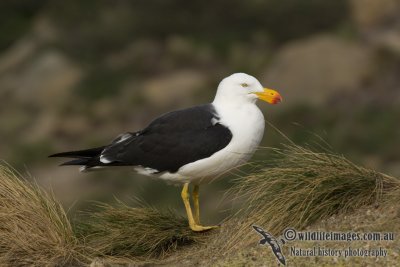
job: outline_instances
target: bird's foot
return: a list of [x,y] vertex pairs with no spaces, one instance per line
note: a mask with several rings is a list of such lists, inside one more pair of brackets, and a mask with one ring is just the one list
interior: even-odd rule
[[204,226],[197,224],[191,224],[190,227],[192,231],[197,232],[209,231],[210,230],[219,228],[221,226]]

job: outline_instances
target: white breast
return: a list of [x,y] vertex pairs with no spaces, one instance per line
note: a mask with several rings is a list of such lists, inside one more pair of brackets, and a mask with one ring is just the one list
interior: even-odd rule
[[180,168],[176,174],[164,173],[160,178],[174,183],[191,182],[197,184],[202,183],[206,183],[239,166],[249,160],[259,145],[263,137],[265,124],[263,114],[255,104],[251,103],[247,103],[243,105],[219,105],[215,106],[217,112],[220,117],[219,123],[228,127],[232,133],[232,139],[228,146],[212,155],[211,157],[188,164]]

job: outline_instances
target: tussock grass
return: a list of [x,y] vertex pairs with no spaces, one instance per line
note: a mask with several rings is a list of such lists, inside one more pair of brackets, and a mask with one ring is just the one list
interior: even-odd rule
[[161,211],[149,206],[142,204],[138,207],[130,207],[119,201],[117,205],[99,204],[97,206],[98,211],[91,213],[89,219],[80,226],[80,231],[86,239],[86,244],[98,252],[102,256],[121,257],[139,259],[144,259],[155,258],[160,259],[185,246],[202,243],[207,239],[207,233],[195,233],[188,228],[187,218],[177,214],[171,210],[165,210]]
[[204,233],[195,233],[189,229],[186,218],[171,210],[161,210],[147,206],[130,207],[120,202],[115,205],[97,204],[96,210],[88,213],[85,221],[77,224],[77,231],[74,232],[61,205],[52,196],[36,186],[26,182],[8,168],[0,166],[0,265],[12,266],[25,265],[47,266],[78,265],[96,256],[112,262],[156,263],[161,261],[173,264],[181,260],[187,265],[194,263],[206,265],[212,264],[215,259],[209,255],[227,255],[257,244],[259,238],[250,227],[255,223],[278,237],[286,227],[291,227],[300,230],[337,214],[348,214],[366,207],[377,206],[385,204],[396,205],[400,199],[400,180],[396,178],[371,170],[356,165],[342,156],[328,151],[316,152],[311,149],[292,144],[279,149],[271,149],[272,153],[270,160],[259,163],[260,167],[255,172],[236,179],[232,187],[227,193],[228,198],[240,199],[240,210],[225,220],[221,229]]
[[[161,211],[151,207],[132,208],[120,203],[116,206],[100,205],[101,209],[92,215],[87,229],[89,244],[104,255],[137,259],[164,258],[168,256],[182,258],[203,258],[214,254],[225,255],[255,244],[259,237],[251,230],[251,225],[258,224],[278,237],[286,227],[291,227],[300,230],[320,220],[328,218],[336,214],[352,212],[362,207],[380,204],[398,194],[400,189],[400,180],[375,171],[359,167],[344,157],[327,151],[317,152],[307,148],[289,144],[281,149],[272,149],[271,157],[268,161],[259,163],[261,167],[254,173],[235,179],[232,189],[227,192],[227,198],[240,199],[241,204],[240,211],[233,215],[224,222],[221,229],[204,234],[191,232],[187,226],[187,219],[171,211]],[[194,248],[182,249],[192,244]]]
[[275,235],[280,235],[284,229],[291,227],[298,229],[302,229],[318,221],[339,213],[348,213],[369,205],[378,205],[398,194],[400,187],[400,180],[378,172],[357,166],[343,156],[328,151],[320,152],[315,152],[310,149],[292,144],[280,149],[272,149],[272,159],[265,164],[269,166],[257,172],[238,179],[233,187],[227,194],[243,199],[243,203],[240,213],[235,216],[235,229],[228,242],[223,246],[223,250],[228,251],[235,246],[239,240],[246,240],[250,233],[249,228],[252,223],[262,226]]
[[62,207],[54,198],[54,197],[38,187],[27,182],[9,168],[0,165],[0,266],[60,266],[69,264],[78,266],[88,259],[80,253],[80,247],[65,213]]

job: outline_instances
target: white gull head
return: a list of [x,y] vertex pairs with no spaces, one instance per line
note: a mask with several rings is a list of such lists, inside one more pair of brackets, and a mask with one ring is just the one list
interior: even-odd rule
[[218,87],[217,93],[213,103],[217,105],[229,103],[237,105],[249,103],[255,103],[257,99],[263,100],[271,104],[275,104],[279,103],[282,99],[278,92],[268,88],[264,88],[258,80],[254,77],[250,75],[243,73],[236,73],[227,77],[221,81]]

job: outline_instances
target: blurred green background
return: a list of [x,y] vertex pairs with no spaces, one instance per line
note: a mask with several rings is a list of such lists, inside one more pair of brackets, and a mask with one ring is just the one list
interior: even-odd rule
[[[113,196],[128,201],[137,197],[152,205],[182,207],[178,188],[135,174],[129,170],[100,172],[81,174],[73,167],[57,168],[59,161],[46,158],[49,154],[99,145],[109,142],[120,133],[142,129],[156,116],[171,110],[212,101],[217,85],[221,79],[235,72],[246,72],[256,77],[267,87],[276,88],[284,98],[284,103],[274,106],[259,103],[267,119],[298,144],[313,143],[318,135],[331,145],[333,150],[348,157],[359,164],[395,175],[400,175],[400,18],[400,0],[342,0],[332,1],[314,0],[184,1],[180,0],[130,1],[100,1],[1,0],[0,8],[0,157],[23,173],[28,173],[41,184],[52,189],[65,206],[80,209],[87,205],[87,200],[112,201]],[[221,202],[223,190],[229,186],[231,176],[203,187],[202,206],[209,217],[205,221],[223,217],[229,202]],[[265,134],[263,146],[278,146],[285,140],[270,127]],[[259,160],[268,157],[267,153],[260,152],[254,157]]]

